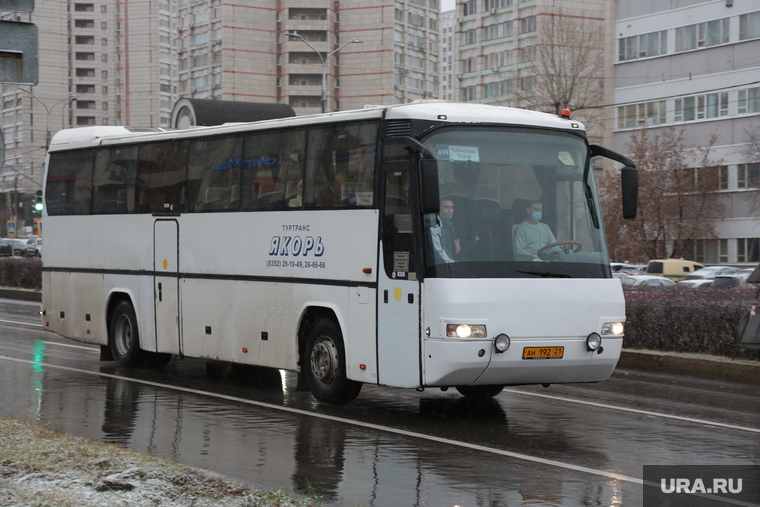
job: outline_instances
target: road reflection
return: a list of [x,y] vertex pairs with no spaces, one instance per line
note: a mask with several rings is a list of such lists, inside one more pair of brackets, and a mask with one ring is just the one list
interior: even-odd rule
[[[250,483],[319,495],[326,504],[392,507],[409,505],[511,507],[518,505],[618,505],[622,498],[638,502],[641,495],[638,486],[572,471],[451,445],[445,439],[456,439],[507,448],[525,441],[535,448],[542,430],[511,423],[504,404],[496,399],[477,403],[458,396],[399,396],[399,390],[370,390],[352,406],[336,407],[317,404],[309,394],[298,389],[295,375],[251,367],[230,367],[196,361],[182,361],[161,372],[136,371],[122,372],[111,364],[100,365],[100,375],[18,363],[4,363],[0,374],[4,387],[0,395],[0,411],[5,415],[22,415],[65,432],[170,458]],[[336,417],[347,417],[403,430],[440,436],[438,441],[425,441],[413,436],[337,421]],[[239,401],[164,388],[148,382],[162,383],[236,396]],[[550,448],[571,448],[578,445],[560,429],[554,429]],[[312,411],[313,416],[245,403],[245,399]],[[606,461],[604,455],[587,450],[597,464]],[[115,376],[128,374],[139,382]]]

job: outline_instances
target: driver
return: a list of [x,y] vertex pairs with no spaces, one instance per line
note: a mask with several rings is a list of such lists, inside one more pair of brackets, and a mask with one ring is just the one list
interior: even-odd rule
[[524,210],[527,216],[526,220],[518,225],[514,237],[514,252],[517,260],[536,259],[538,250],[548,244],[555,243],[556,240],[549,226],[541,222],[543,207],[541,201],[531,201],[529,206]]

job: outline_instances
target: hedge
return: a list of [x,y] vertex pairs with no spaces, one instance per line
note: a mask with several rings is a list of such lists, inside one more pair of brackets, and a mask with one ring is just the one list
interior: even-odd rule
[[9,257],[0,259],[0,286],[8,287],[32,289],[41,289],[42,281],[42,262],[40,258],[13,258]]
[[735,358],[760,359],[760,351],[748,349],[740,344],[736,337],[737,326],[742,317],[749,311],[757,294],[756,287],[749,289],[681,289],[677,288],[634,291],[625,290],[627,320],[625,329],[624,348],[644,349],[682,353],[704,353]]

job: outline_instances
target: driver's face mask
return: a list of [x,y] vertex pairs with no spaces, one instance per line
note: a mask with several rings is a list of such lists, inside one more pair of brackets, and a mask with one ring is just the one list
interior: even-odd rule
[[538,221],[540,221],[542,217],[542,212],[532,212],[532,216],[533,220]]

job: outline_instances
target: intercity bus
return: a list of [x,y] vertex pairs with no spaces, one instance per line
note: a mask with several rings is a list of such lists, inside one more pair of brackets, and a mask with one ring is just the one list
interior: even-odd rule
[[[625,313],[622,286],[611,275],[592,157],[603,156],[622,163],[623,214],[629,218],[636,216],[637,172],[630,159],[587,142],[583,125],[568,116],[470,103],[427,102],[175,131],[121,127],[88,127],[59,131],[50,144],[45,173],[45,230],[42,319],[47,328],[69,339],[101,345],[101,359],[115,360],[119,367],[160,366],[175,358],[189,357],[297,371],[317,401],[345,404],[356,397],[364,383],[403,388],[456,388],[463,396],[488,399],[508,385],[595,382],[609,377],[621,354]],[[515,234],[533,201],[543,205],[541,220],[558,240],[527,256],[515,253]],[[441,201],[455,211],[446,217],[456,234],[456,252],[445,262],[436,253],[435,229],[441,225]]]

